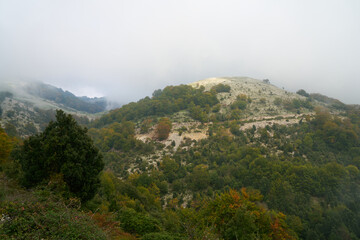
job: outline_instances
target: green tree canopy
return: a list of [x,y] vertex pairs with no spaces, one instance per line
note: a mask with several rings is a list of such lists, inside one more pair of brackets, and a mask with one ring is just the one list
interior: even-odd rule
[[231,88],[229,85],[221,84],[222,83],[218,84],[212,87],[211,90],[213,92],[219,93],[222,92],[230,92]]
[[24,185],[28,187],[34,186],[44,181],[48,181],[52,175],[57,174],[61,175],[70,192],[84,201],[91,199],[95,194],[99,181],[98,176],[104,165],[101,156],[98,151],[93,145],[91,138],[87,134],[87,129],[78,125],[71,115],[66,114],[59,109],[56,114],[56,121],[51,121],[43,132],[29,138],[24,141],[20,162],[24,173]]

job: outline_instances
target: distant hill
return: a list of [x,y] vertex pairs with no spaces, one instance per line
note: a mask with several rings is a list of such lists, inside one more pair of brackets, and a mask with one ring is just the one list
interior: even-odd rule
[[24,90],[31,95],[37,97],[47,100],[53,101],[55,103],[64,105],[65,107],[72,108],[78,111],[81,111],[89,113],[96,113],[101,112],[105,110],[107,105],[107,102],[105,98],[94,98],[82,97],[78,97],[68,91],[64,91],[60,88],[55,87],[51,85],[38,82],[35,83],[29,83],[24,86]]
[[54,118],[54,113],[56,109],[61,109],[74,115],[80,123],[86,123],[93,119],[98,115],[105,111],[108,103],[104,97],[98,98],[78,97],[68,91],[65,91],[60,88],[55,87],[51,85],[39,82],[31,82],[11,81],[13,82],[3,83],[0,87],[0,123],[10,135],[25,136],[31,135],[36,133],[44,128],[48,122]]
[[290,92],[272,85],[268,79],[264,80],[259,80],[246,77],[224,77],[220,78],[211,78],[198,81],[187,85],[169,86],[161,90],[156,90],[151,98],[147,97],[138,101],[127,104],[120,108],[111,111],[97,122],[97,126],[100,126],[124,120],[140,120],[147,117],[170,115],[174,115],[173,120],[178,122],[187,121],[213,122],[215,120],[219,121],[230,120],[243,120],[254,121],[258,118],[274,117],[286,117],[304,114],[313,114],[316,107],[325,107],[335,112],[344,110],[347,106],[338,100],[330,98],[320,94],[309,94],[302,90],[297,93]]
[[[269,79],[259,80],[247,77],[222,77],[220,78],[211,78],[202,80],[189,84],[191,86],[197,88],[203,86],[205,91],[209,91],[218,84],[222,84],[230,87],[230,91],[217,93],[222,106],[229,106],[234,103],[239,95],[245,95],[251,99],[251,103],[247,105],[246,111],[251,116],[257,117],[272,116],[295,113],[303,113],[312,112],[314,106],[323,106],[335,110],[338,108],[343,109],[345,105],[338,100],[319,94],[308,94],[303,90],[296,93],[290,92],[271,84]],[[311,103],[312,107],[305,102]]]

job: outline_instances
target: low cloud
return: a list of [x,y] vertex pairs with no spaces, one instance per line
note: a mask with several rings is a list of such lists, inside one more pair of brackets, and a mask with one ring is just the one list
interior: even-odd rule
[[360,103],[360,96],[358,92],[360,85],[360,14],[360,2],[356,0],[342,1],[290,1],[286,0],[274,1],[257,0],[251,1],[113,1],[82,1],[58,0],[4,1],[0,0],[0,81],[8,81],[14,79],[36,79],[73,92],[78,95],[104,95],[123,103],[137,100],[151,94],[156,89],[171,85],[184,84],[206,78],[220,76],[247,76],[261,79],[267,78],[276,85],[294,91],[301,88],[311,92],[319,92],[339,99],[347,103]]

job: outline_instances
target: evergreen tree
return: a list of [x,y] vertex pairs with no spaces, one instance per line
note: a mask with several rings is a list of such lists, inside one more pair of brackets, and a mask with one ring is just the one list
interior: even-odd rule
[[24,185],[28,187],[35,186],[43,181],[47,181],[54,175],[60,174],[67,186],[70,192],[84,201],[91,199],[95,193],[99,183],[99,174],[104,165],[102,158],[98,151],[93,145],[91,138],[87,134],[87,129],[78,125],[71,115],[66,114],[59,109],[56,114],[56,121],[51,121],[43,132],[31,137],[24,141],[20,162],[24,173]]

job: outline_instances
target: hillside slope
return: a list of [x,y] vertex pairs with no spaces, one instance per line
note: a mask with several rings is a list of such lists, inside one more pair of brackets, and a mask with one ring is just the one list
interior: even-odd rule
[[[308,94],[307,97],[299,94],[286,91],[273,85],[267,80],[261,80],[245,77],[226,77],[222,78],[212,78],[201,80],[188,85],[194,88],[198,89],[202,88],[204,92],[212,92],[216,86],[222,85],[229,86],[231,90],[216,93],[219,103],[213,107],[212,111],[205,112],[207,118],[202,121],[196,115],[191,113],[191,109],[185,109],[185,111],[175,112],[171,117],[173,124],[173,130],[165,143],[168,144],[175,140],[177,146],[186,138],[197,140],[207,138],[208,124],[201,129],[197,129],[199,122],[208,123],[219,121],[236,120],[240,121],[240,129],[244,130],[254,127],[263,127],[270,126],[274,124],[285,125],[289,125],[297,123],[306,116],[310,116],[314,115],[316,107],[324,107],[330,109],[328,110],[339,115],[344,109],[344,104],[337,100],[329,98],[320,94]],[[137,138],[145,141],[149,138],[154,138],[155,134],[155,127],[149,133],[137,135]],[[185,128],[193,130],[179,137],[176,129]],[[239,102],[245,102],[243,107],[234,106]],[[197,109],[199,113],[205,109]]]
[[273,239],[340,239],[360,239],[360,170],[360,111],[358,106],[350,106],[320,94],[309,94],[302,90],[297,93],[289,93],[272,85],[267,81],[261,81],[248,78],[213,78],[186,85],[170,86],[154,91],[153,95],[111,111],[89,125],[88,133],[104,157],[105,168],[100,178],[101,183],[98,193],[83,207],[94,212],[113,215],[119,223],[119,228],[137,238],[144,239]]
[[[145,98],[112,111],[100,118],[89,131],[95,143],[103,152],[107,171],[122,184],[128,184],[135,188],[126,194],[132,194],[127,206],[131,206],[131,201],[143,201],[141,197],[133,193],[136,189],[145,194],[153,193],[154,198],[161,199],[162,208],[172,213],[180,219],[184,219],[184,211],[191,211],[190,218],[194,219],[194,228],[178,230],[190,235],[195,231],[202,237],[208,233],[215,234],[213,239],[236,239],[233,234],[244,234],[242,227],[246,229],[256,229],[258,222],[250,226],[245,214],[236,211],[236,217],[220,229],[207,229],[213,222],[206,220],[208,212],[203,212],[202,207],[217,199],[229,190],[249,189],[259,191],[263,198],[257,204],[272,211],[280,211],[286,215],[286,224],[299,239],[360,239],[360,210],[357,206],[360,199],[360,163],[359,159],[360,147],[360,112],[358,106],[346,105],[337,100],[318,94],[310,94],[303,90],[291,93],[272,85],[268,82],[249,78],[213,78],[200,81],[187,85],[169,86],[161,90],[156,90],[151,98]],[[117,201],[112,196],[99,194],[98,197],[109,203],[108,208],[121,209],[122,203],[114,207],[110,202]],[[158,212],[152,214],[152,204],[143,203],[142,207],[152,216],[158,216]],[[224,210],[233,213],[228,207],[233,203],[227,198],[228,203]],[[218,210],[211,218],[216,219],[222,210]],[[280,239],[273,236],[268,239]],[[121,197],[123,193],[116,193]]]
[[275,99],[279,98],[285,101],[290,101],[294,99],[305,100],[307,99],[303,96],[299,95],[295,93],[289,92],[279,88],[273,85],[268,81],[264,80],[264,81],[246,77],[226,77],[222,78],[211,78],[198,81],[190,84],[190,86],[197,88],[201,86],[205,86],[205,91],[210,91],[212,87],[221,84],[227,85],[231,87],[230,93],[219,93],[221,104],[225,105],[229,105],[233,103],[240,94],[244,94],[249,97],[250,97],[251,101],[247,109],[249,113],[253,116],[261,116],[287,114],[290,112],[281,106],[274,104]]
[[43,129],[48,122],[54,118],[54,110],[61,109],[76,116],[80,122],[87,123],[90,119],[94,119],[105,111],[107,104],[106,98],[97,98],[77,97],[73,94],[69,92],[53,86],[39,82],[28,82],[12,81],[14,82],[3,83],[0,88],[0,123],[10,135],[23,137],[34,134]]

